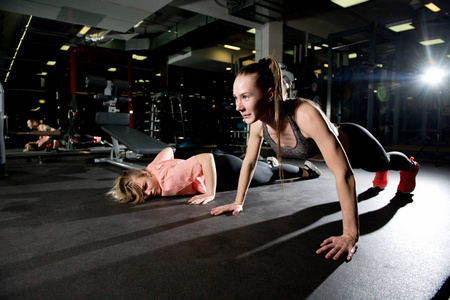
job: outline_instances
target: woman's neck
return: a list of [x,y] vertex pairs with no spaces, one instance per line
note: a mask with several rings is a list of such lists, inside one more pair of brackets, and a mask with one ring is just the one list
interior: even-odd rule
[[260,118],[260,121],[264,123],[268,126],[274,128],[276,128],[275,113],[274,108],[273,106],[269,106],[266,113]]
[[[273,107],[270,107],[267,114],[264,116],[260,118],[260,121],[264,123],[269,127],[274,128],[272,129],[276,130],[277,126],[275,118],[275,112]],[[279,112],[279,115],[281,128],[283,128],[283,125],[288,122],[287,119],[287,118],[283,113]]]

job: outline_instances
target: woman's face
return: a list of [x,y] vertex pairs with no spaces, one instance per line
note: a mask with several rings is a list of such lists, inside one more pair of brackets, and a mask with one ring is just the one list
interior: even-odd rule
[[269,117],[269,110],[271,106],[269,105],[272,94],[270,90],[266,92],[261,90],[255,83],[255,79],[254,76],[248,75],[240,75],[236,77],[233,88],[233,93],[236,105],[236,110],[240,112],[246,124],[251,124],[265,117]]
[[30,129],[32,129],[38,126],[37,125],[36,123],[31,121],[32,120],[27,120],[27,127]]
[[161,196],[161,189],[157,181],[150,173],[146,172],[143,172],[147,175],[146,176],[142,176],[134,179],[133,183],[140,187],[143,192],[143,193],[146,198],[150,198],[158,196]]

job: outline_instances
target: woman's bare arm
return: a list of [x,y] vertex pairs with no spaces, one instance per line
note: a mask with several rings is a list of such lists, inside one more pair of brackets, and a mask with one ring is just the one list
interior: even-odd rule
[[201,166],[205,181],[206,192],[202,194],[197,195],[188,200],[188,204],[205,204],[215,199],[217,180],[217,176],[214,158],[212,154],[208,153],[204,153],[195,156],[197,160]]
[[327,252],[326,258],[332,257],[336,259],[348,252],[347,260],[350,260],[356,248],[359,235],[359,223],[356,190],[356,185],[352,169],[335,130],[331,127],[333,126],[327,118],[317,108],[306,102],[298,107],[295,118],[303,135],[314,139],[318,146],[327,165],[335,177],[335,181],[337,192],[341,207],[343,219],[343,234],[338,237],[332,237],[324,241],[317,253]]
[[240,173],[238,187],[235,202],[231,204],[223,206],[217,207],[211,210],[211,215],[218,215],[227,212],[232,211],[234,216],[243,210],[243,206],[251,180],[253,176],[260,152],[263,138],[262,133],[262,124],[260,121],[255,123],[250,126],[250,135],[249,139],[245,158],[244,158]]

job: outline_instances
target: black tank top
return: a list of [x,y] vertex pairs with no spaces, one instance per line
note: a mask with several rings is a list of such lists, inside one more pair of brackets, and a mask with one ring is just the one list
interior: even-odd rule
[[[321,152],[313,139],[309,138],[305,138],[301,133],[299,129],[297,124],[293,121],[291,116],[288,115],[287,117],[296,139],[296,144],[294,148],[285,148],[281,147],[281,156],[288,158],[297,158],[304,159],[311,158],[315,156]],[[263,122],[263,135],[265,140],[271,147],[277,153],[277,145],[275,141],[271,138],[268,132],[267,125]]]

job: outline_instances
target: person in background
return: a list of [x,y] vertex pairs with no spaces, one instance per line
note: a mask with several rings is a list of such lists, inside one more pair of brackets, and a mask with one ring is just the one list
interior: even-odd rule
[[305,99],[286,99],[279,63],[272,57],[268,57],[256,63],[245,66],[238,73],[234,82],[233,91],[236,104],[236,110],[240,112],[246,124],[250,124],[250,134],[246,153],[240,175],[236,198],[233,203],[211,209],[211,215],[217,215],[230,211],[234,216],[241,211],[256,167],[263,139],[277,152],[277,157],[281,164],[281,157],[286,157],[317,160],[324,160],[334,176],[338,196],[342,210],[343,228],[342,235],[326,238],[315,253],[325,253],[326,258],[338,259],[346,254],[347,261],[351,259],[356,250],[359,237],[359,221],[355,180],[352,168],[359,168],[376,173],[373,186],[383,190],[387,184],[387,175],[389,170],[400,171],[399,193],[412,193],[416,184],[415,179],[419,169],[419,163],[399,152],[386,152],[370,132],[357,124],[349,123],[342,124],[338,127],[332,124],[315,102]]
[[[52,136],[39,136],[39,138],[37,141],[29,142],[25,145],[24,151],[33,151],[40,150],[55,149],[59,148],[59,141],[55,139],[52,139]],[[35,119],[31,118],[27,120],[27,126],[30,130],[35,131],[57,131],[56,129],[44,124],[40,123]]]
[[[108,193],[116,202],[137,204],[154,197],[195,195],[186,202],[190,204],[205,204],[215,199],[216,191],[223,191],[236,189],[242,162],[240,158],[227,154],[213,155],[209,153],[204,153],[193,156],[185,160],[175,159],[172,148],[168,147],[161,151],[145,169],[133,169],[125,171],[123,175],[117,178],[113,187]],[[269,163],[258,161],[255,173],[251,186],[256,186],[271,183],[279,179],[279,167],[275,158],[271,158]],[[284,178],[289,179],[297,178],[306,179],[318,178],[321,174],[312,162],[306,161],[303,168],[291,165],[283,165]]]

